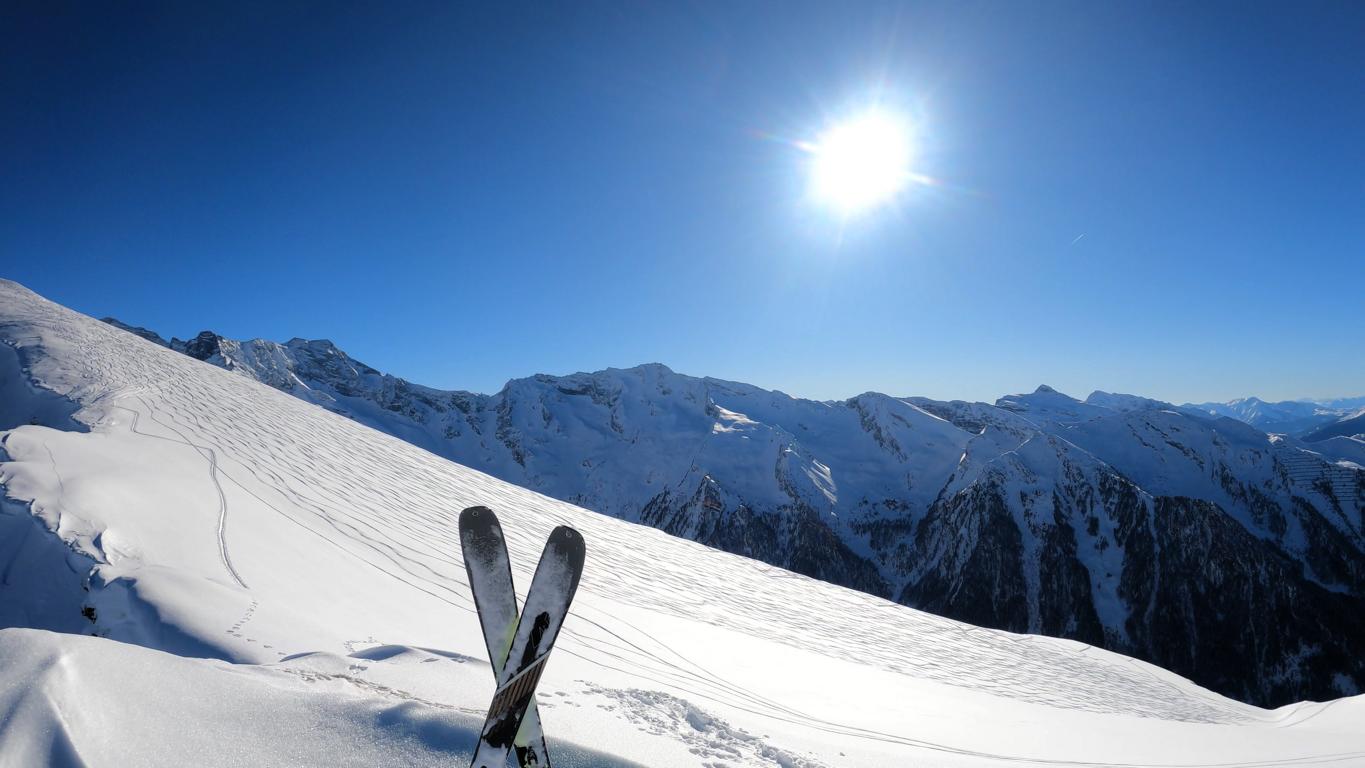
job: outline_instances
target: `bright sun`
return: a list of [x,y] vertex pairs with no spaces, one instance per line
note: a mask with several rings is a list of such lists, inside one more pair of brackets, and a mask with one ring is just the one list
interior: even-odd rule
[[813,147],[812,191],[818,199],[849,214],[863,210],[893,198],[912,176],[909,165],[912,159],[911,133],[907,124],[894,116],[883,112],[870,112],[832,127]]

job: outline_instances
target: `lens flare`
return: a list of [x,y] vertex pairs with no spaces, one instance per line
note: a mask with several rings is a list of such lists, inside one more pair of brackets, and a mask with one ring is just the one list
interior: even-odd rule
[[811,173],[811,189],[816,198],[839,209],[846,214],[857,212],[890,200],[914,177],[910,165],[913,159],[912,132],[904,120],[883,112],[869,112],[834,126],[809,148],[813,158]]

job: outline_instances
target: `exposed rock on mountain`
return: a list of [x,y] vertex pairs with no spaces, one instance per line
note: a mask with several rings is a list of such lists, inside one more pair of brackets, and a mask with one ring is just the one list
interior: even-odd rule
[[1084,403],[1047,387],[987,404],[865,394],[840,402],[808,401],[734,382],[680,375],[661,365],[514,380],[493,396],[421,387],[358,363],[328,341],[238,342],[209,333],[169,345],[199,359],[250,377],[504,480],[617,517],[643,522],[680,536],[976,624],[1072,638],[1152,660],[1223,693],[1264,705],[1353,694],[1365,688],[1365,483],[1354,442],[1340,438],[1309,445],[1235,420],[1136,396],[1095,392]]

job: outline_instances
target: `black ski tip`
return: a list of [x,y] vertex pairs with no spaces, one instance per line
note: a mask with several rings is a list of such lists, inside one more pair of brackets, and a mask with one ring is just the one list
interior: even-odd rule
[[493,511],[487,507],[481,506],[475,506],[464,509],[461,513],[459,520],[459,529],[463,535],[470,534],[477,536],[488,535],[495,533],[500,534],[501,528],[498,519]]
[[482,517],[487,516],[496,519],[492,510],[484,506],[473,506],[464,509],[460,514],[460,526],[466,527],[478,520]]
[[468,559],[470,548],[483,549],[492,546],[503,547],[503,534],[499,521],[491,509],[480,505],[462,510],[459,520],[459,536],[461,545],[466,549],[466,559]]
[[581,565],[585,557],[586,549],[583,537],[577,530],[571,527],[561,525],[554,528],[547,541],[547,547],[554,547],[567,553],[572,561]]

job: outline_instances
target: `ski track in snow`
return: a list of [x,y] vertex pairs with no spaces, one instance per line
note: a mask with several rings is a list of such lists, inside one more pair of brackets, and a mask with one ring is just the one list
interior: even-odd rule
[[106,407],[127,411],[133,417],[128,429],[133,433],[141,436],[177,442],[193,449],[208,461],[210,479],[214,486],[218,501],[218,514],[216,532],[219,554],[225,569],[237,585],[245,590],[249,588],[233,565],[227,545],[226,535],[228,504],[219,477],[217,453],[214,449],[195,444],[179,429],[158,419],[149,405],[139,395],[128,393],[140,403],[152,421],[176,434],[179,440],[139,431],[138,427],[141,411],[132,409],[125,406],[111,404]]
[[[871,597],[862,599],[856,626],[826,624],[820,617],[845,616],[847,592],[831,593],[816,581],[756,562],[743,564],[770,577],[744,580],[767,588],[740,596],[725,590],[700,591],[694,573],[676,571],[669,562],[650,557],[639,544],[646,528],[596,525],[587,513],[566,506],[546,511],[563,522],[589,531],[589,542],[615,541],[593,547],[591,556],[609,552],[622,562],[603,562],[595,556],[583,580],[593,594],[691,619],[703,607],[720,608],[711,622],[784,643],[790,635],[823,640],[821,651],[852,661],[874,660],[886,669],[1017,697],[1021,692],[1055,705],[1101,711],[1126,709],[1143,715],[1201,722],[1241,720],[1243,713],[1215,698],[1169,697],[1171,687],[1143,671],[1121,678],[1107,665],[1094,665],[1085,686],[1070,687],[1035,672],[1055,663],[1065,667],[1086,668],[1084,655],[1073,651],[1061,660],[1053,643],[993,633],[922,613],[909,622],[902,608]],[[182,436],[186,444],[198,448],[184,433],[193,433],[209,454],[225,456],[259,485],[282,496],[285,503],[271,505],[278,513],[337,547],[366,558],[377,571],[469,612],[473,610],[458,552],[453,513],[460,507],[411,509],[412,501],[446,497],[450,489],[483,485],[475,494],[505,516],[530,502],[542,508],[561,506],[542,497],[512,498],[476,473],[408,449],[419,465],[407,476],[372,445],[354,446],[363,456],[354,462],[375,470],[375,483],[363,483],[343,465],[305,445],[274,444],[264,428],[245,433],[264,450],[270,465],[254,460],[254,448],[230,427],[252,424],[252,410],[231,408],[205,413],[181,406],[169,391],[157,396],[167,411],[149,416]],[[572,612],[588,620],[565,627],[565,635],[579,640],[562,650],[642,676],[691,683],[702,696],[734,704],[736,695],[705,671],[669,661],[666,646],[649,636],[619,642],[633,633],[629,627],[608,628],[585,605]],[[523,524],[506,527],[514,563],[535,563],[541,533],[528,534]],[[797,614],[802,633],[772,622],[772,616]],[[194,393],[183,385],[173,390],[196,402],[212,402],[212,392]],[[719,567],[734,568],[733,559],[716,551],[713,558]],[[385,488],[414,487],[425,492],[398,496]],[[1021,644],[1038,665],[1018,665]],[[975,674],[970,680],[961,676],[965,653]],[[220,472],[239,486],[245,485],[219,464]],[[340,438],[320,435],[317,445]],[[288,421],[294,414],[279,411],[278,417]],[[152,411],[144,397],[139,404]]]
[[[1123,766],[1130,764],[1059,761],[975,751],[817,717],[715,672],[666,641],[619,616],[614,605],[634,606],[916,678],[1056,707],[1193,723],[1242,724],[1267,721],[1269,714],[1188,685],[1176,686],[1147,664],[1096,659],[1087,645],[979,629],[680,540],[646,527],[625,524],[497,481],[256,383],[173,353],[126,352],[133,337],[99,323],[75,326],[45,304],[37,307],[41,330],[82,349],[71,394],[90,404],[80,417],[97,431],[125,429],[142,439],[178,442],[202,455],[218,497],[217,540],[223,567],[241,589],[251,591],[233,563],[228,543],[230,495],[243,493],[271,513],[386,578],[465,612],[474,612],[460,551],[455,515],[465,506],[487,504],[501,516],[518,584],[526,585],[549,525],[571,525],[584,534],[590,549],[580,591],[556,651],[688,695],[687,701],[658,692],[590,688],[643,728],[681,733],[700,756],[717,766],[738,755],[779,765],[818,768],[824,763],[784,752],[698,708],[706,701],[847,739],[879,741],[1012,763]],[[1365,759],[1363,752],[1275,760],[1205,764],[1246,768],[1325,764]],[[249,607],[228,632],[239,638],[262,604],[252,596]],[[143,416],[175,437],[139,430]],[[686,563],[665,553],[689,549]],[[115,410],[129,412],[130,421],[110,419]],[[693,567],[698,562],[711,568],[702,579]]]

